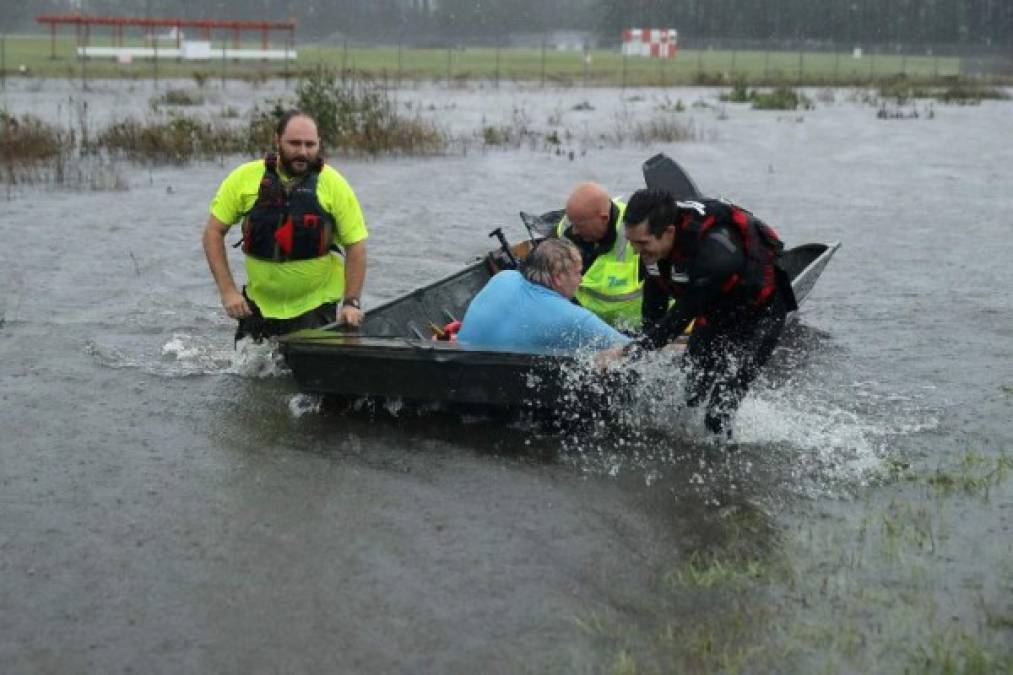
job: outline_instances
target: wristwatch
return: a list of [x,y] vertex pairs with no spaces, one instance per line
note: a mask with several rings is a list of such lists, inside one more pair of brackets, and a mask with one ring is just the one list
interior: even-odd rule
[[357,309],[361,310],[361,304],[359,299],[354,297],[343,298],[342,306],[351,306]]

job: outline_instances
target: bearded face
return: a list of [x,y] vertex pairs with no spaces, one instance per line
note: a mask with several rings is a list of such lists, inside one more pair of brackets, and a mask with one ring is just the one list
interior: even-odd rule
[[277,146],[279,158],[284,172],[289,176],[294,177],[303,176],[319,164],[319,155],[320,149],[318,132],[313,120],[305,116],[297,116],[290,119],[281,136],[277,138]]

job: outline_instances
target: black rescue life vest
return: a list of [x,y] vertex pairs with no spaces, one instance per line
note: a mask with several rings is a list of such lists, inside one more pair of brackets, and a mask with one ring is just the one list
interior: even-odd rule
[[242,225],[243,236],[242,249],[248,255],[261,259],[279,262],[317,258],[328,254],[334,243],[335,222],[331,215],[322,208],[317,197],[317,185],[320,171],[319,167],[310,170],[303,179],[295,181],[287,192],[277,171],[277,156],[273,153],[264,157],[265,172],[260,184],[257,200],[251,210],[246,213]]
[[[776,260],[784,250],[784,246],[775,230],[739,207],[719,200],[676,202],[684,214],[678,228],[681,245],[674,247],[672,263],[678,266],[692,256],[697,244],[717,227],[724,226],[738,233],[746,261],[742,270],[732,275],[722,286],[722,292],[727,295],[737,293],[749,298],[756,306],[765,306],[779,285],[784,285],[783,273],[776,266]],[[790,281],[786,290],[790,293]],[[789,303],[794,304],[792,295]]]

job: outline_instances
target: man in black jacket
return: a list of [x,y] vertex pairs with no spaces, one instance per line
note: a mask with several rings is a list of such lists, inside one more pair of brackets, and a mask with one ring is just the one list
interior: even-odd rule
[[789,279],[774,263],[784,246],[773,230],[741,208],[719,200],[677,201],[666,192],[643,189],[631,196],[624,217],[626,236],[648,270],[642,305],[644,336],[626,348],[628,354],[657,349],[676,340],[693,323],[686,354],[687,375],[686,388],[687,405],[694,406],[706,401],[706,427],[713,432],[730,436],[730,420],[761,367],[767,362],[780,337],[789,311],[797,308]]

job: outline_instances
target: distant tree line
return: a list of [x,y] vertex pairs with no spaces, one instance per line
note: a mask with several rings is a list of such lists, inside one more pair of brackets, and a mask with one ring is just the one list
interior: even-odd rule
[[30,2],[0,2],[0,32],[32,29],[36,14],[79,12],[86,14],[203,18],[267,19],[296,19],[301,38],[343,37],[351,40],[400,39],[409,42],[427,39],[450,44],[477,39],[487,43],[505,39],[509,33],[535,33],[563,29],[594,31],[604,43],[618,42],[623,27],[675,27],[686,45],[700,38],[785,41],[822,41],[840,44],[956,44],[1013,47],[1013,0],[555,0],[549,3],[544,0],[37,0]]
[[714,38],[766,39],[792,41],[808,40],[856,44],[969,44],[1013,47],[1013,0],[626,0],[622,2],[599,0],[599,30],[615,33],[623,26],[669,26],[677,28],[681,35]]

